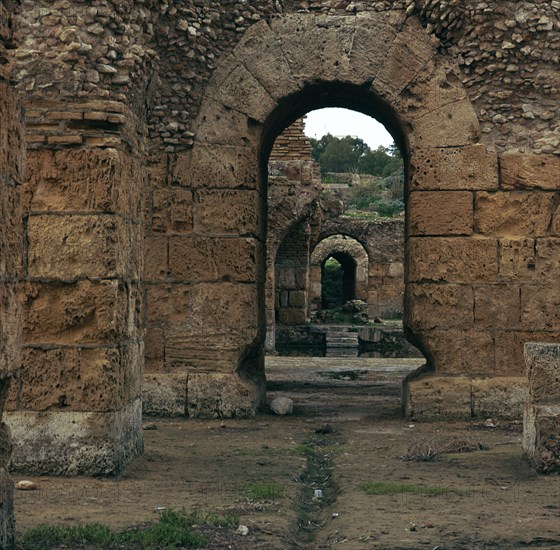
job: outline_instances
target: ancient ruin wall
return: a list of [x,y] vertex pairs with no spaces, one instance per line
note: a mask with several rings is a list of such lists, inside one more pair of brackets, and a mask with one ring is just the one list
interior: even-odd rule
[[14,546],[13,484],[8,472],[8,465],[12,449],[11,433],[8,427],[3,421],[3,412],[10,385],[18,375],[21,362],[21,330],[19,304],[17,295],[18,283],[22,265],[22,233],[21,214],[17,187],[22,181],[24,168],[23,121],[17,94],[12,84],[13,51],[16,47],[13,32],[16,22],[13,10],[16,3],[0,3],[0,292],[1,296],[0,309],[0,548],[10,550]]
[[404,285],[404,222],[400,220],[382,220],[376,221],[362,220],[345,216],[341,216],[326,221],[319,229],[312,246],[314,260],[312,267],[311,279],[314,286],[313,294],[315,300],[320,299],[321,263],[325,258],[321,252],[322,246],[330,236],[341,234],[360,244],[367,254],[366,271],[363,278],[367,281],[366,294],[363,298],[368,304],[368,314],[370,318],[381,317],[398,317],[402,315],[403,309]]
[[[409,158],[407,261],[409,328],[421,341],[433,368],[452,373],[461,398],[432,407],[439,397],[422,381],[423,393],[408,410],[413,414],[454,410],[461,414],[482,414],[497,407],[502,393],[486,393],[486,374],[520,375],[523,341],[558,338],[557,276],[558,218],[556,181],[558,144],[558,2],[452,2],[454,26],[438,12],[439,3],[371,2],[314,2],[304,6],[290,2],[209,2],[102,2],[95,6],[64,1],[24,2],[24,43],[18,66],[19,85],[26,98],[29,125],[28,140],[38,159],[29,179],[31,202],[52,186],[41,173],[42,155],[88,150],[118,155],[118,166],[135,161],[149,129],[149,176],[146,206],[146,314],[155,329],[146,337],[152,348],[162,349],[158,320],[174,318],[170,350],[183,374],[190,414],[249,414],[262,399],[262,371],[258,349],[263,337],[264,313],[257,305],[264,285],[263,241],[265,190],[261,183],[263,147],[302,113],[328,100],[367,112],[389,124]],[[63,200],[50,198],[30,211],[30,252],[38,271],[26,274],[56,302],[57,284],[69,285],[66,275],[51,277],[52,249],[37,247],[41,218],[54,200],[55,210],[70,219],[64,205],[72,193],[64,191]],[[64,328],[52,327],[50,337],[39,336],[28,326],[32,345],[58,347]],[[86,261],[78,276],[73,266],[60,268],[72,276],[95,280],[95,269]],[[479,355],[451,352],[468,346],[481,350]],[[493,311],[506,302],[512,310],[504,316]],[[123,226],[133,230],[137,218],[130,214]],[[139,253],[139,239],[125,240]],[[55,181],[71,183],[56,171]],[[130,197],[138,198],[139,188],[132,186]],[[432,377],[436,391],[443,381]],[[330,83],[329,94],[317,93]],[[138,184],[139,177],[121,179]],[[439,323],[453,318],[454,326]]]
[[130,2],[115,3],[23,2],[21,8],[20,48],[17,53],[17,75],[26,110],[27,172],[22,188],[24,231],[23,266],[21,295],[23,324],[23,364],[21,374],[10,395],[7,418],[14,434],[13,467],[28,471],[69,474],[115,472],[142,449],[140,390],[143,367],[143,344],[140,329],[142,294],[139,277],[143,269],[143,202],[144,174],[141,159],[146,131],[146,110],[149,99],[149,50],[143,48],[147,12]]

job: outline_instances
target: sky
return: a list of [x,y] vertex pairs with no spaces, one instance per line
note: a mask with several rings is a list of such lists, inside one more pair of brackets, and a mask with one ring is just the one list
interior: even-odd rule
[[371,149],[375,149],[380,145],[387,147],[392,144],[393,138],[387,131],[383,125],[367,115],[346,109],[338,108],[326,108],[308,112],[306,120],[305,133],[308,137],[319,138],[328,133],[334,136],[344,136],[348,135],[360,137]]

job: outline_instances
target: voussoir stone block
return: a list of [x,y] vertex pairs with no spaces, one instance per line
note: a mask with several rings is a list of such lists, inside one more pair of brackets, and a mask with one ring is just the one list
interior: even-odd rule
[[408,213],[409,235],[471,235],[473,230],[473,193],[466,191],[425,191],[409,193],[408,201]]
[[[248,115],[260,122],[264,122],[270,113],[274,111],[276,103],[266,90],[253,75],[249,72],[245,66],[235,59],[232,54],[231,58],[231,69],[219,83],[213,79],[210,83],[206,91],[207,96],[213,99],[227,107]],[[224,65],[228,64],[226,59]]]
[[301,88],[293,77],[282,47],[281,41],[282,37],[273,32],[266,21],[262,20],[249,28],[233,50],[233,54],[249,71],[276,102],[281,98],[296,92]]

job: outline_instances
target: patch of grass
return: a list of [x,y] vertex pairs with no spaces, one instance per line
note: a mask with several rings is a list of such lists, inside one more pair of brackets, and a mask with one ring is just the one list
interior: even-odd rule
[[447,487],[428,486],[415,484],[410,484],[390,482],[369,482],[361,485],[361,487],[368,495],[383,495],[408,494],[431,495],[435,496],[454,492],[454,490]]
[[16,546],[17,550],[47,550],[63,546],[70,548],[83,547],[101,548],[106,550],[116,548],[127,550],[137,549],[150,550],[157,550],[180,547],[185,548],[199,548],[207,546],[207,540],[201,535],[193,531],[194,526],[210,525],[228,528],[234,528],[238,523],[238,516],[233,514],[222,515],[195,511],[188,514],[184,511],[163,510],[160,515],[159,520],[143,528],[137,528],[119,532],[113,531],[109,527],[98,524],[90,524],[67,527],[50,525],[41,525],[25,532],[19,539]]
[[311,445],[306,444],[302,444],[296,447],[296,452],[297,452],[304,455],[305,456],[309,456],[314,454],[315,450]]
[[273,482],[264,482],[260,483],[254,483],[246,484],[243,488],[243,493],[249,500],[275,500],[283,498],[284,494],[284,488],[278,484]]

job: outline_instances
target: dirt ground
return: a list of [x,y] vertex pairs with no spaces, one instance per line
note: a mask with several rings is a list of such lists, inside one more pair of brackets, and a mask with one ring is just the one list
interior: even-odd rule
[[[145,430],[145,453],[114,478],[30,478],[15,474],[15,480],[32,479],[39,487],[33,492],[16,491],[15,506],[18,533],[41,523],[69,525],[96,522],[123,529],[155,520],[158,508],[235,512],[250,530],[245,537],[231,529],[215,529],[209,534],[210,548],[261,549],[305,548],[388,549],[457,549],[560,548],[560,476],[537,476],[524,460],[521,449],[522,423],[478,419],[468,422],[417,423],[402,419],[400,408],[400,383],[405,374],[420,363],[415,359],[271,358],[267,359],[268,399],[281,395],[290,397],[295,401],[294,415],[282,417],[263,414],[252,420],[203,421],[147,418],[157,429]],[[402,460],[410,446],[416,446],[415,455],[426,453],[426,445],[451,451],[427,462]],[[455,452],[463,447],[475,448],[470,452]]]

